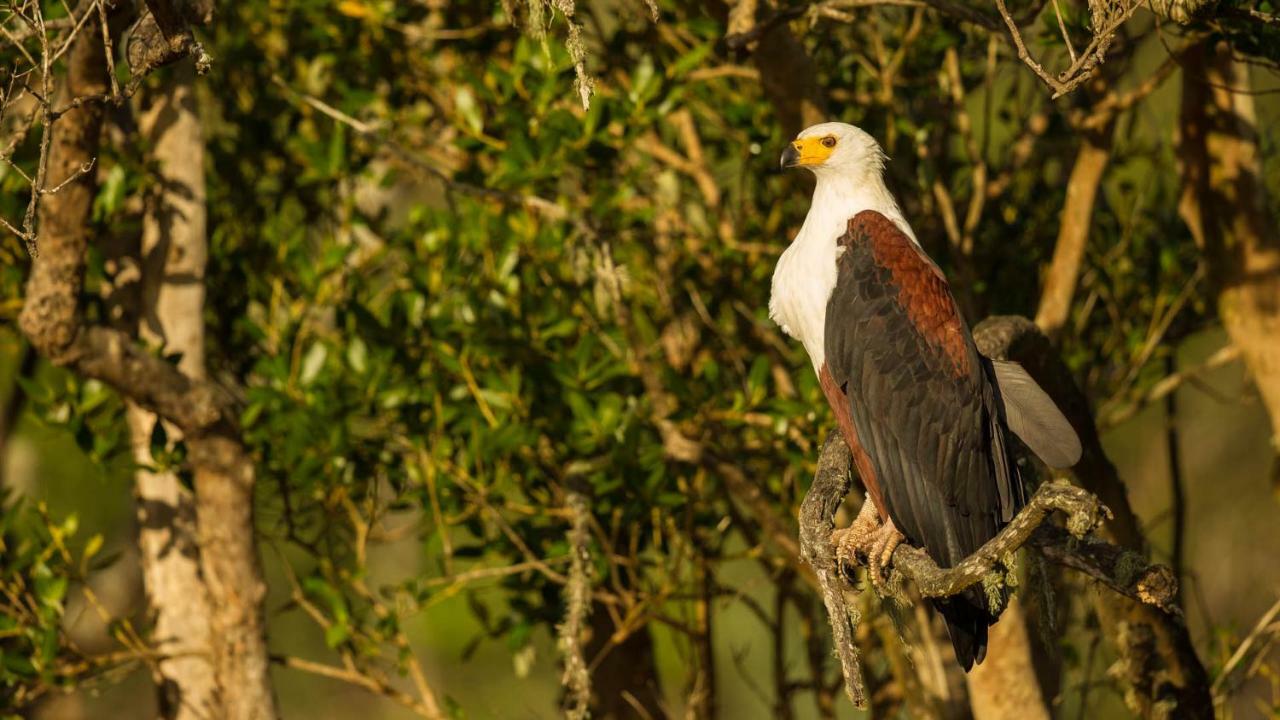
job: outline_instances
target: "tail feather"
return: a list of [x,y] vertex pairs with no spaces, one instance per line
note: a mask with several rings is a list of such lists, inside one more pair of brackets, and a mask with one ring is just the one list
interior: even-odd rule
[[988,641],[988,628],[995,620],[984,606],[980,597],[970,597],[976,593],[969,592],[943,600],[934,600],[934,605],[944,618],[957,661],[967,673],[974,664],[979,664],[985,659]]

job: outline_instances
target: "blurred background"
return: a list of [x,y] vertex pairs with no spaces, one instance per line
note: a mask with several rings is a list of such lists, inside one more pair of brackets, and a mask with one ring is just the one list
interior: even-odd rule
[[[270,685],[283,718],[576,718],[588,696],[594,717],[852,718],[821,599],[797,554],[795,517],[832,421],[803,351],[767,319],[769,276],[807,210],[812,179],[778,171],[780,149],[803,126],[831,118],[860,125],[886,147],[891,183],[925,248],[944,270],[971,325],[996,314],[1032,317],[1084,397],[1114,475],[1074,474],[1123,516],[1101,533],[1175,570],[1186,620],[1160,619],[1152,642],[1106,586],[1023,553],[1018,607],[1001,624],[1025,629],[1000,650],[1027,667],[959,673],[931,612],[884,607],[870,591],[856,595],[872,717],[1279,717],[1280,448],[1280,17],[1273,3],[956,2],[575,0],[174,3],[27,2],[1,7],[0,215],[11,227],[0,241],[0,713],[40,719],[223,717],[217,706],[190,702],[214,678],[200,641],[220,605],[202,562],[202,452],[175,423],[157,422],[137,383],[32,342],[33,276],[81,233],[84,285],[70,289],[82,325],[112,328],[169,368],[224,391],[252,484],[253,536],[262,566]],[[196,49],[158,63],[139,51],[168,6],[209,56],[208,73],[195,74]],[[90,168],[42,173],[69,155],[56,132],[79,123],[100,139]],[[583,658],[589,689],[565,664]],[[1193,655],[1167,648],[1185,637]]]

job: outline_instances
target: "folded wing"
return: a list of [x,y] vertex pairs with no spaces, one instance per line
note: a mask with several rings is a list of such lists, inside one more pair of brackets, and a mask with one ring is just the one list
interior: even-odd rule
[[1078,435],[1050,397],[1017,362],[992,360],[996,382],[1004,409],[1006,425],[1028,448],[1050,467],[1059,469],[1071,467],[1079,460],[1082,450]]

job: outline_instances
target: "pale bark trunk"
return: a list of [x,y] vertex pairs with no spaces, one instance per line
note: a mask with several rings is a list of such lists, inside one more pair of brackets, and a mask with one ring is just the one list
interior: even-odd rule
[[1032,658],[1031,643],[1026,628],[1025,615],[1019,598],[1013,597],[1000,619],[989,631],[987,656],[983,663],[976,665],[966,676],[975,720],[1048,720],[1051,716],[1041,690]]
[[1267,211],[1254,98],[1250,93],[1249,65],[1233,60],[1228,48],[1202,45],[1190,51],[1185,67],[1204,68],[1203,72],[1184,73],[1179,152],[1183,186],[1179,211],[1205,255],[1216,290],[1219,314],[1232,342],[1238,347],[1271,420],[1273,451],[1280,455],[1280,228]]
[[[211,618],[212,646],[222,720],[258,720],[278,717],[271,687],[262,605],[266,589],[256,551],[252,511],[254,468],[239,438],[234,407],[227,392],[219,386],[189,376],[136,345],[130,336],[105,326],[85,324],[78,304],[89,241],[93,239],[92,208],[97,187],[96,169],[75,176],[98,159],[104,109],[101,102],[88,102],[69,110],[43,131],[51,133],[47,168],[51,187],[77,176],[41,200],[38,215],[38,253],[33,258],[19,325],[32,344],[48,361],[110,384],[128,399],[156,412],[184,429],[197,488],[198,530],[202,569],[213,611]],[[80,32],[66,56],[66,100],[105,93],[108,87],[101,32]]]
[[221,702],[226,720],[271,720],[278,717],[270,674],[263,603],[266,596],[266,587],[256,549],[253,509],[254,464],[239,440],[219,435],[189,439],[188,446],[195,479],[201,564],[212,605],[211,620],[212,646]]
[[[144,112],[140,123],[141,135],[150,142],[158,176],[157,189],[148,200],[143,223],[141,292],[139,336],[145,343],[162,348],[165,355],[180,354],[179,368],[191,378],[204,379],[203,279],[206,262],[206,225],[203,138],[197,114],[190,68],[177,69],[167,87]],[[216,681],[211,653],[208,593],[200,573],[194,499],[173,471],[152,472],[151,438],[157,418],[155,414],[129,402],[128,417],[135,459],[140,466],[134,477],[144,582],[155,619],[152,638],[161,659],[156,666],[161,680],[159,703],[162,717],[177,720],[197,720],[217,715]],[[177,439],[179,431],[167,422],[164,429],[170,442]]]
[[1071,307],[1088,241],[1094,207],[1104,173],[1110,157],[1113,119],[1108,121],[1100,131],[1082,133],[1082,142],[1068,182],[1065,200],[1060,217],[1059,231],[1051,263],[1044,280],[1044,285],[1035,321],[1046,335],[1056,338],[1069,319]]

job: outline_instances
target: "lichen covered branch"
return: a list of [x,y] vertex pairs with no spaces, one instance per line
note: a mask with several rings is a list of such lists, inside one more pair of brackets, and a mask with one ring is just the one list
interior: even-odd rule
[[[950,596],[986,579],[999,580],[1014,551],[1021,547],[1035,547],[1047,560],[1087,575],[1113,591],[1094,598],[1104,628],[1122,656],[1126,671],[1120,681],[1127,698],[1174,702],[1191,717],[1213,717],[1207,676],[1190,642],[1180,608],[1176,605],[1177,578],[1169,568],[1149,562],[1142,553],[1143,537],[1115,469],[1103,452],[1088,404],[1044,334],[1026,317],[991,317],[973,329],[978,350],[988,357],[1018,361],[1030,372],[1068,416],[1086,449],[1073,473],[1084,489],[1061,481],[1044,484],[1029,504],[999,536],[954,568],[941,569],[921,550],[901,545],[892,556],[893,575],[885,586],[892,593],[904,577],[913,580],[924,597]],[[833,544],[834,515],[852,486],[851,458],[838,433],[833,433],[823,448],[814,481],[802,505],[799,518],[802,558],[814,568],[832,624],[836,654],[840,658],[849,696],[861,707],[866,700],[853,634],[856,620],[844,596],[851,587],[837,566]],[[1109,507],[1117,514],[1103,531],[1109,541],[1086,536],[1104,517],[1111,518]],[[1045,522],[1056,509],[1068,516],[1065,527]]]
[[955,595],[983,581],[988,574],[999,569],[1004,560],[1026,544],[1033,534],[1055,510],[1067,516],[1066,526],[1069,533],[1077,539],[1083,538],[1101,523],[1109,512],[1094,495],[1063,480],[1047,482],[1039,488],[1026,505],[1001,532],[964,560],[951,568],[941,568],[922,550],[903,543],[893,553],[893,568],[915,584],[923,597],[946,597]]
[[844,594],[845,587],[830,539],[834,526],[834,516],[852,484],[852,458],[839,430],[830,432],[822,448],[814,481],[800,508],[800,541],[802,558],[814,569],[832,628],[836,654],[841,664],[847,694],[856,707],[863,708],[867,706],[865,685],[861,674],[859,652],[853,638],[858,615],[849,606]]
[[1150,562],[1140,553],[1091,537],[1077,538],[1061,528],[1041,525],[1033,534],[1027,543],[1036,547],[1049,560],[1087,575],[1101,582],[1115,592],[1160,610],[1176,618],[1182,618],[1182,610],[1177,604],[1178,581],[1171,567]]
[[566,609],[564,622],[558,626],[558,643],[564,658],[563,684],[567,691],[565,702],[565,716],[570,720],[583,720],[589,716],[591,691],[590,676],[583,648],[583,637],[588,619],[591,601],[589,538],[589,508],[586,496],[580,491],[571,491],[566,498],[571,521],[568,537],[571,550],[571,565],[564,593]]

